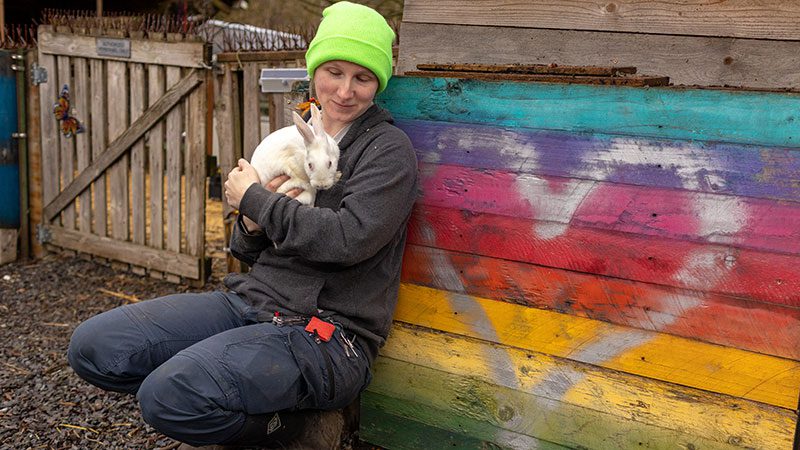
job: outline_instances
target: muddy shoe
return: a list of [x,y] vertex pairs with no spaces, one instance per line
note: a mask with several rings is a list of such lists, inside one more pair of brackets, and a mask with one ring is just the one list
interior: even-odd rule
[[345,422],[344,416],[342,410],[334,410],[332,411],[308,411],[302,433],[295,439],[282,448],[289,450],[334,450],[339,449]]

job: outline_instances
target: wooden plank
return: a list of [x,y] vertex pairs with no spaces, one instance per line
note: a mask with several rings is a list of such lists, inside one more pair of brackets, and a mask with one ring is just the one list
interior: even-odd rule
[[[439,449],[506,449],[567,450],[567,447],[541,440],[519,433],[499,429],[482,421],[454,414],[416,402],[401,400],[368,391],[361,396],[361,415],[359,423],[359,436],[362,441],[381,446],[383,448],[415,450],[423,448],[432,450]],[[488,436],[492,439],[480,438]]]
[[498,26],[534,28],[570,29],[640,33],[655,33],[671,35],[712,36],[764,39],[800,40],[800,30],[796,25],[800,20],[800,4],[779,0],[730,0],[723,2],[709,2],[701,0],[670,2],[631,0],[619,0],[612,3],[597,0],[591,1],[553,0],[499,4],[489,0],[472,0],[468,2],[453,0],[407,0],[404,5],[403,20],[408,22]]
[[800,360],[800,309],[729,296],[707,293],[551,268],[531,264],[412,245],[406,245],[401,281],[446,291],[505,301],[651,331],[661,332],[735,348]]
[[473,79],[485,81],[506,81],[529,82],[563,83],[620,86],[642,87],[669,86],[669,77],[645,76],[616,76],[612,77],[606,76],[585,76],[511,73],[495,73],[455,71],[443,71],[425,70],[423,71],[406,71],[403,75],[413,77],[426,77],[430,78],[443,77],[461,79]]
[[[131,190],[132,242],[139,244],[145,244],[146,228],[146,219],[145,156],[144,140],[140,139],[132,146],[130,163],[131,167]],[[134,123],[143,113],[146,107],[145,78],[144,66],[140,64],[129,64],[130,76],[130,122]]]
[[204,253],[205,233],[206,163],[206,149],[205,145],[206,131],[206,96],[205,83],[197,86],[193,92],[188,96],[187,107],[186,152],[185,156],[186,204],[186,250],[189,255],[202,257]]
[[[52,74],[53,80],[40,86],[41,141],[42,155],[42,163],[43,201],[45,205],[52,201],[59,193],[60,189],[59,182],[59,138],[58,123],[53,115],[53,105],[58,99],[60,88],[55,80],[57,74],[55,57],[39,52],[39,64],[47,73]],[[45,216],[43,223],[49,223],[51,217]]]
[[[80,133],[74,137],[76,146],[77,166],[77,173],[81,172],[87,168],[91,162],[91,152],[89,136],[89,122],[91,118],[91,98],[88,61],[83,58],[73,58],[72,62],[74,67],[75,74],[73,100],[78,119],[83,123],[87,131]],[[83,189],[78,199],[79,207],[79,230],[86,232],[91,232],[92,211],[91,202],[91,188]]]
[[258,62],[256,63],[269,62],[283,62],[289,60],[295,60],[304,61],[305,55],[305,50],[298,50],[294,51],[266,51],[226,52],[217,54],[217,62],[233,63]]
[[[107,80],[106,65],[104,61],[93,59],[90,62],[91,90],[91,120],[89,130],[91,134],[92,160],[94,165],[106,152],[107,146],[109,141],[107,131],[107,102],[103,101],[107,98]],[[106,176],[105,178],[104,169],[97,172],[93,184],[93,190],[94,234],[103,237],[108,235],[108,212]],[[87,173],[88,167],[78,176],[80,180],[82,173]]]
[[195,68],[203,67],[203,42],[167,42],[149,39],[133,38],[117,38],[130,42],[130,58],[125,58],[105,55],[99,56],[97,50],[99,38],[91,36],[84,36],[68,33],[57,33],[40,26],[38,34],[38,45],[41,53],[88,58],[100,58],[111,61],[165,65]]
[[501,432],[507,430],[575,448],[621,449],[636,448],[680,448],[691,442],[698,448],[741,448],[790,449],[793,434],[794,412],[732,397],[705,392],[504,346],[455,336],[396,326],[392,330],[392,338],[375,365],[375,375],[369,390],[387,397],[420,403],[453,415],[468,417],[494,427]]
[[[43,168],[42,157],[42,119],[40,101],[40,87],[31,83],[25,83],[26,89],[26,102],[27,120],[26,129],[29,137],[27,141],[28,149],[28,173],[29,181],[28,185],[29,203],[29,229],[30,235],[28,240],[31,244],[32,256],[38,258],[44,256],[45,250],[36,237],[36,225],[41,224],[43,205],[42,195],[43,183],[42,172]],[[34,51],[27,51],[26,56],[26,74],[31,73],[32,64],[37,61],[38,54]]]
[[[227,176],[237,163],[240,150],[241,138],[237,142],[236,120],[239,115],[235,100],[238,96],[238,91],[234,90],[237,86],[232,82],[236,75],[229,64],[224,64],[222,76],[215,77],[216,99],[214,114],[216,118],[216,131],[218,143],[219,166],[222,186],[227,180]],[[227,202],[226,196],[222,194],[222,214],[224,238],[226,245],[230,242],[234,220],[234,210]],[[226,250],[226,265],[228,273],[241,271],[241,267],[237,260],[230,252]]]
[[[181,162],[182,131],[184,108],[184,103],[182,102],[167,113],[166,126],[167,201],[167,222],[166,249],[176,252],[180,252],[181,246],[181,175],[182,171]],[[166,88],[171,89],[178,84],[181,76],[179,67],[166,67]]]
[[[59,136],[59,154],[61,162],[60,167],[60,176],[61,190],[65,189],[74,178],[75,142],[74,138],[65,136],[60,127],[60,120],[57,125]],[[56,57],[59,92],[60,93],[66,85],[70,91],[70,97],[74,92],[74,87],[72,84],[72,75],[71,62],[69,57],[61,56]],[[61,219],[62,225],[70,229],[74,229],[76,216],[75,204],[72,202],[66,206],[62,212]]]
[[467,124],[413,120],[398,120],[395,124],[409,136],[421,162],[437,163],[485,169],[497,169],[529,174],[546,175],[658,187],[687,189],[693,191],[797,201],[800,197],[800,151],[794,148],[739,145],[714,142],[665,140],[597,134],[584,134]]
[[[243,129],[243,158],[250,160],[255,149],[261,140],[261,136],[260,132],[261,124],[260,101],[259,68],[258,64],[252,63],[244,66],[243,75],[243,117],[242,121]],[[270,117],[271,124],[273,119]]]
[[13,262],[17,260],[18,247],[17,244],[19,236],[19,229],[6,229],[0,228],[0,266]]
[[[129,182],[129,156],[126,148],[108,169],[108,181],[110,189],[110,199],[111,235],[118,240],[127,241],[130,235]],[[107,65],[108,85],[108,138],[113,142],[125,132],[129,125],[128,96],[129,78],[126,63],[109,61]],[[104,155],[112,153],[107,149]]]
[[123,134],[113,141],[100,157],[93,162],[89,168],[83,172],[55,199],[45,209],[45,215],[51,217],[57,214],[69,202],[73,199],[97,177],[113,163],[168,111],[172,109],[189,91],[201,81],[196,73],[192,73],[182,80],[179,85],[169,91],[157,102],[153,105],[129,128],[125,129]]
[[681,189],[662,189],[557,177],[541,176],[448,165],[420,163],[421,184],[425,195],[418,201],[426,205],[460,209],[549,222],[551,227],[562,223],[564,233],[568,227],[583,227],[695,242],[724,244],[732,247],[795,255],[800,254],[800,203],[693,192]]
[[409,228],[409,243],[574,271],[718,294],[738,296],[762,302],[796,307],[800,305],[800,263],[797,255],[787,255],[744,249],[736,249],[716,244],[704,244],[588,229],[464,210],[416,205]]
[[771,89],[800,89],[800,75],[793,60],[784,56],[796,54],[800,51],[800,42],[790,41],[684,36],[671,34],[621,33],[572,30],[557,30],[482,26],[423,24],[403,22],[400,34],[401,46],[396,74],[416,69],[417,64],[433,63],[444,64],[472,63],[479,64],[542,64],[608,66],[633,66],[643,75],[668,76],[675,85],[730,86]]
[[153,270],[164,271],[169,271],[188,278],[196,279],[199,275],[200,261],[196,257],[148,247],[128,242],[67,229],[56,226],[51,226],[47,228],[51,234],[51,238],[48,243],[60,247],[94,255],[100,257],[120,261]]
[[[150,206],[150,237],[149,246],[158,249],[164,248],[164,226],[163,209],[164,187],[164,126],[163,121],[158,121],[147,134],[146,138],[149,160]],[[148,105],[153,105],[165,94],[165,75],[163,67],[158,65],[149,65],[147,69],[148,75]]]
[[800,94],[789,93],[739,92],[691,89],[656,88],[642,89],[624,87],[501,82],[403,77],[393,77],[388,87],[377,100],[399,119],[420,119],[464,123],[475,123],[500,127],[526,128],[687,140],[706,140],[745,144],[796,147],[800,146],[800,129],[795,123]]
[[485,73],[511,73],[534,74],[568,75],[585,76],[619,76],[623,74],[635,74],[638,70],[634,67],[608,67],[586,66],[562,66],[555,64],[506,64],[488,65],[464,63],[466,64],[421,64],[416,67],[420,70],[432,71],[474,72]]
[[800,362],[696,341],[666,334],[628,328],[565,314],[416,286],[403,283],[400,288],[400,297],[394,316],[395,320],[427,328],[479,339],[583,363],[710,392],[728,395],[793,410],[800,392]]

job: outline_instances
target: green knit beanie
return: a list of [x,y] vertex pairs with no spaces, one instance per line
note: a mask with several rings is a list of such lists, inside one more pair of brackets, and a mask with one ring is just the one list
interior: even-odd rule
[[369,7],[344,1],[340,1],[326,8],[323,12],[323,18],[315,35],[306,53],[306,62],[309,76],[313,79],[314,71],[323,63],[334,60],[344,60],[360,65],[372,71],[379,81],[378,93],[384,90],[392,73],[392,43],[396,35],[384,18],[376,11]]

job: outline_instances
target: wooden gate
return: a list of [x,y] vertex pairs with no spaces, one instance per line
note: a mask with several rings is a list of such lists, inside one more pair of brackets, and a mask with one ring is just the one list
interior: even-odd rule
[[[204,256],[207,105],[205,81],[209,77],[207,47],[201,42],[174,41],[181,37],[168,35],[159,40],[135,35],[112,37],[69,32],[42,26],[39,30],[39,65],[46,71],[47,81],[40,86],[43,201],[43,216],[38,235],[40,240],[50,245],[129,265],[132,271],[174,281],[204,280],[207,270]],[[83,131],[70,135],[74,117]],[[63,109],[55,111],[60,101]]]

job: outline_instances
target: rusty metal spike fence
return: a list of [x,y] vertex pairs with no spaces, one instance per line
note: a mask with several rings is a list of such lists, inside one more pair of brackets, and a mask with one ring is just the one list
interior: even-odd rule
[[8,24],[4,26],[2,34],[0,34],[0,49],[26,49],[35,47],[37,43],[36,36],[36,29],[35,25]]
[[[214,44],[216,51],[229,52],[305,50],[316,32],[316,24],[303,26],[270,23],[257,27],[248,25],[209,20],[199,16],[188,17],[173,15],[147,14],[135,14],[113,11],[104,12],[103,16],[97,16],[95,11],[85,10],[45,9],[39,22],[28,25],[6,25],[5,33],[0,38],[0,48],[28,48],[36,45],[37,24],[48,25],[59,31],[81,34],[107,35],[156,39],[163,39],[169,35],[181,35],[180,39],[195,39]],[[390,24],[398,35],[399,21],[389,21]]]

